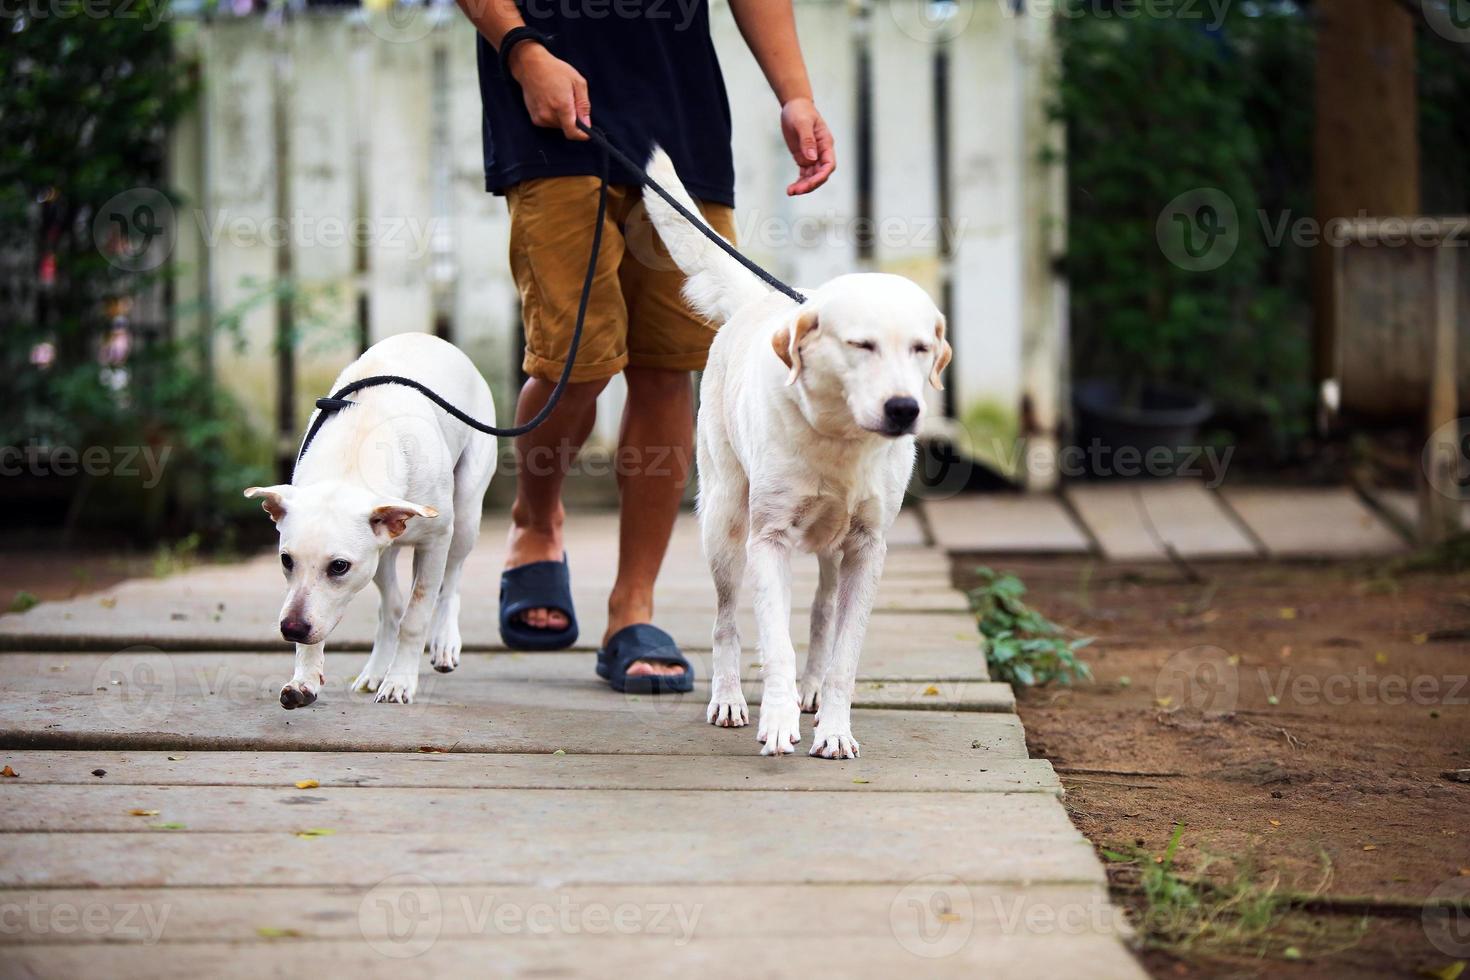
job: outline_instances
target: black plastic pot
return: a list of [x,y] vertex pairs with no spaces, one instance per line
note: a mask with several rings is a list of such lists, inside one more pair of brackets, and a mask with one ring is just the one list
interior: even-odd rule
[[1199,428],[1213,413],[1213,406],[1205,395],[1183,389],[1159,385],[1144,385],[1136,403],[1125,404],[1122,384],[1110,379],[1088,379],[1076,382],[1073,391],[1077,438],[1071,460],[1064,460],[1064,476],[1089,476],[1097,478],[1130,478],[1184,475],[1199,458]]

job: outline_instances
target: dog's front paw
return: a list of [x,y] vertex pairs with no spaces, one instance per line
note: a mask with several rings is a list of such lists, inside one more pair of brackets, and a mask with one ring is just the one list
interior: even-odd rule
[[404,674],[390,671],[383,679],[378,687],[375,699],[375,703],[399,703],[406,704],[411,703],[416,692],[418,677],[416,673]]
[[457,624],[451,621],[444,626],[440,631],[429,639],[430,665],[438,672],[447,673],[456,669],[460,663],[462,644],[461,636]]
[[834,724],[825,726],[819,723],[814,731],[813,742],[810,752],[810,756],[828,759],[856,759],[860,754],[859,744],[852,734],[850,726]]
[[761,755],[791,754],[796,744],[800,742],[800,708],[795,700],[772,702],[764,701],[760,707],[757,738],[762,744]]
[[318,699],[319,686],[306,681],[294,680],[282,687],[280,694],[280,703],[283,708],[289,710],[310,705]]
[[746,700],[737,680],[728,691],[723,684],[716,683],[712,692],[712,697],[707,710],[707,723],[721,727],[743,727],[749,724],[749,712]]

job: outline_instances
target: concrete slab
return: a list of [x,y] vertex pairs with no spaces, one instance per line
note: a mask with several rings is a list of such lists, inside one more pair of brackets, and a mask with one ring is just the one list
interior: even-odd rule
[[[178,653],[136,651],[122,654],[8,654],[3,662],[12,672],[6,686],[12,693],[64,693],[90,697],[99,710],[141,714],[140,702],[152,698],[201,701],[222,698],[244,702],[275,695],[291,675],[293,658],[290,654]],[[472,702],[600,708],[616,703],[658,702],[658,698],[614,693],[594,672],[594,659],[587,653],[557,654],[467,654],[455,672],[443,676],[423,666],[420,693],[423,703]],[[853,704],[857,707],[1013,712],[1016,699],[1009,685],[983,681],[983,658],[975,651],[967,665],[955,657],[955,676],[926,678],[922,671],[905,670],[902,659],[890,654],[861,672]],[[327,656],[328,690],[331,699],[353,703],[368,700],[347,687],[367,658],[362,653],[340,653]],[[691,651],[689,658],[696,671],[696,686],[689,699],[708,701],[711,654]],[[759,703],[762,692],[760,664],[748,661],[744,666],[746,698],[751,705]]]
[[[503,844],[521,838],[534,850],[584,849],[585,854],[546,864],[567,880],[637,882],[647,873],[610,866],[620,860],[646,861],[648,839],[667,833],[672,845],[687,835],[691,851],[655,876],[681,875],[673,880],[750,881],[720,872],[739,862],[736,849],[747,844],[710,831],[725,819],[731,806],[722,793],[703,790],[580,789],[321,787],[302,792],[293,786],[117,786],[103,781],[96,785],[29,785],[3,790],[10,805],[0,811],[0,833],[104,833],[201,835],[233,833],[294,834],[306,828],[330,828],[336,835],[459,832],[476,827],[492,828]],[[982,801],[962,792],[856,793],[840,804],[845,835],[906,820],[919,825],[950,826],[954,851],[963,851],[982,834],[992,841],[1007,837],[1078,839],[1064,810],[1049,797],[1032,793],[990,793]],[[805,835],[829,835],[818,814],[833,804],[819,791],[759,791],[742,792],[739,804],[757,813],[781,810],[792,824],[765,847],[786,849],[792,863],[800,863],[802,853],[826,852],[825,867],[808,880],[906,881],[917,863],[877,865],[880,857],[838,858],[846,843],[819,844]],[[501,854],[486,882],[520,880],[530,884],[547,854]],[[600,842],[610,810],[618,815],[623,840]],[[891,841],[865,848],[912,855],[913,842]],[[603,756],[604,783],[617,781],[617,757]],[[563,757],[540,756],[542,766],[557,766]],[[138,808],[158,811],[157,818],[131,815]],[[853,875],[854,862],[867,862],[868,871]],[[6,866],[0,875],[6,881],[13,870]],[[510,869],[524,866],[525,879]],[[768,766],[791,761],[764,759]],[[156,828],[177,823],[175,831]]]
[[[1399,520],[1403,530],[1412,532],[1417,528],[1419,508],[1417,492],[1412,491],[1390,490],[1376,490],[1371,494],[1378,504]],[[1461,521],[1462,527],[1470,529],[1470,500],[1463,502]]]
[[[1012,932],[995,937],[972,931],[913,931],[909,938],[865,937],[835,942],[820,921],[810,921],[807,934],[773,940],[723,939],[677,946],[671,936],[563,936],[477,940],[429,940],[429,948],[411,960],[394,951],[418,946],[381,944],[387,955],[362,940],[260,942],[243,948],[234,944],[199,944],[160,950],[143,946],[61,945],[17,948],[6,955],[20,975],[142,977],[151,980],[195,980],[198,976],[249,978],[292,975],[308,963],[366,980],[401,980],[406,971],[434,976],[582,976],[594,971],[600,975],[649,977],[728,976],[899,976],[921,967],[925,975],[939,978],[1087,976],[1096,980],[1138,980],[1145,975],[1120,942],[1110,936],[1070,936],[1057,926],[1044,939]],[[829,906],[819,900],[813,907],[825,912]]]
[[[0,647],[9,650],[114,650],[140,644],[175,650],[246,650],[285,647],[277,627],[282,597],[277,587],[268,592],[247,593],[242,587],[230,592],[223,602],[218,591],[205,595],[172,594],[160,588],[43,604],[23,614],[0,617]],[[979,643],[972,615],[959,609],[963,600],[946,584],[942,589],[948,610],[875,611],[869,630],[870,644],[938,647]],[[708,609],[658,605],[656,619],[686,650],[709,650],[713,617],[713,604]],[[460,621],[466,649],[477,651],[505,650],[499,638],[496,593],[490,590],[481,601],[466,601]],[[377,597],[371,588],[358,595],[328,642],[332,648],[368,650],[375,630]],[[581,636],[575,650],[596,650],[606,621],[602,611],[605,596],[582,595],[579,607]],[[790,629],[799,650],[804,648],[809,628],[808,593],[795,608]],[[754,618],[747,608],[739,619],[743,637],[755,638]],[[179,579],[199,588],[192,573]],[[925,605],[921,596],[913,605]]]
[[[150,921],[158,923],[157,946],[223,941],[277,947],[397,936],[402,945],[415,924],[433,932],[434,942],[473,939],[488,943],[535,936],[546,942],[557,935],[666,937],[671,948],[734,938],[761,943],[820,935],[835,945],[862,938],[919,939],[918,925],[943,926],[908,913],[907,900],[916,897],[947,899],[952,923],[975,939],[994,943],[1016,933],[1017,911],[1036,919],[1069,920],[1074,935],[1126,935],[1123,919],[1107,907],[1104,889],[1088,884],[991,884],[936,881],[927,896],[886,885],[738,885],[497,887],[423,881],[369,889],[340,887],[213,888],[190,891],[187,903],[161,888],[121,888],[107,895],[113,907],[147,910],[133,917],[141,933]],[[83,889],[0,890],[0,907],[32,908],[40,921],[50,921],[96,901],[98,893]],[[421,922],[398,921],[378,913],[377,898],[423,897]],[[113,922],[109,928],[76,931],[67,942],[103,944],[129,940],[130,926]],[[47,945],[46,934],[0,932],[0,946]],[[597,911],[623,910],[622,928],[598,923]],[[295,930],[295,936],[261,937],[260,928]],[[543,919],[534,932],[524,918],[534,908],[533,918]],[[944,945],[958,952],[957,935]],[[283,908],[302,910],[300,915],[283,914]],[[930,934],[928,945],[937,947],[938,936]]]
[[54,784],[81,786],[213,786],[276,787],[294,792],[296,780],[316,780],[322,788],[353,787],[589,789],[874,792],[1062,793],[1059,781],[1047,760],[951,758],[901,763],[874,755],[817,766],[775,764],[757,756],[708,757],[691,766],[655,756],[433,753],[399,753],[383,755],[325,752],[192,752],[182,755],[159,752],[97,752],[9,751],[3,761],[20,774],[16,782],[0,785],[0,798],[10,806],[23,805],[30,787]]
[[1172,546],[1178,554],[1189,559],[1237,558],[1258,556],[1258,549],[1217,499],[1216,494],[1197,483],[1184,481],[1142,481],[1138,482],[1074,484],[1064,494],[1110,560],[1168,560],[1164,542]]
[[1224,498],[1267,549],[1272,558],[1331,558],[1391,554],[1407,550],[1406,542],[1360,500],[1353,491],[1343,488],[1228,488],[1222,491]]
[[1037,495],[968,495],[924,502],[929,524],[940,547],[950,552],[1016,553],[1085,553],[1091,550],[1091,543],[1056,496]]
[[[560,748],[569,754],[746,755],[756,752],[755,728],[719,729],[704,723],[706,700],[698,695],[585,699],[576,706],[508,698],[495,689],[470,701],[451,700],[433,690],[411,705],[377,705],[365,695],[348,696],[328,690],[312,707],[289,712],[278,707],[277,690],[234,684],[211,697],[143,691],[141,684],[108,700],[82,694],[0,691],[0,744],[16,748],[199,751],[221,750],[415,752],[423,747],[464,752],[548,753]],[[954,756],[1021,759],[1027,757],[1020,723],[1011,713],[855,710],[853,728],[867,755],[898,760],[936,760]],[[809,739],[810,717],[801,726]]]
[[[371,887],[394,875],[415,874],[436,882],[491,885],[632,884],[831,884],[855,882],[903,885],[929,870],[970,882],[1104,882],[1103,872],[1089,844],[1080,837],[990,825],[971,795],[954,804],[933,793],[912,794],[913,806],[841,807],[840,832],[834,828],[831,797],[815,793],[780,794],[776,809],[732,811],[729,804],[754,802],[750,795],[629,792],[630,810],[603,809],[596,794],[578,800],[576,813],[564,821],[558,813],[501,821],[493,805],[476,809],[491,821],[473,825],[433,810],[418,813],[418,828],[387,832],[333,828],[311,808],[296,810],[296,823],[280,831],[21,833],[0,834],[0,886],[23,889],[42,887],[199,887],[336,885]],[[779,825],[754,845],[748,834],[729,832],[732,822],[779,812]],[[945,847],[937,851],[928,834],[902,833],[917,817],[943,817]],[[1017,797],[1041,804],[1035,812],[1065,813],[1056,801],[1035,793]],[[544,791],[534,804],[580,795],[580,791]],[[903,794],[874,795],[863,800],[909,802]],[[312,829],[334,831],[327,836],[297,836]],[[532,791],[494,791],[498,796]]]

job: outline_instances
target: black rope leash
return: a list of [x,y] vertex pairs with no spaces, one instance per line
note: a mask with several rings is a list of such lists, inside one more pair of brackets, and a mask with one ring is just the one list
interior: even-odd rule
[[559,378],[546,402],[533,418],[524,423],[509,427],[496,427],[472,418],[422,383],[410,378],[393,375],[380,375],[359,379],[344,386],[330,396],[318,399],[316,405],[318,411],[304,437],[296,461],[298,465],[324,422],[337,412],[357,404],[347,397],[366,388],[390,384],[400,385],[416,390],[457,420],[478,431],[497,437],[517,437],[533,430],[545,422],[560,400],[570,379],[581,340],[599,255],[607,207],[609,179],[609,156],[617,160],[645,186],[657,193],[677,212],[710,240],[770,287],[800,304],[806,302],[806,297],[746,257],[648,175],[645,169],[620,151],[601,129],[580,122],[576,124],[600,148],[599,171],[600,181],[596,224],[567,358]]
[[739,252],[736,248],[706,224],[702,218],[689,210],[649,176],[643,167],[628,157],[612,143],[603,131],[594,126],[583,125],[579,120],[578,128],[587,133],[592,140],[601,146],[605,154],[609,154],[639,179],[641,183],[659,195],[677,212],[709,239],[745,268],[772,288],[799,304],[806,303],[806,297]]

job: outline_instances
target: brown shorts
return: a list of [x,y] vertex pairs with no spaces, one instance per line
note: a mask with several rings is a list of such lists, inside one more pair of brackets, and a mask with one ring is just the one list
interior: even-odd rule
[[[611,184],[602,241],[581,342],[571,380],[581,382],[609,378],[629,366],[695,371],[704,367],[716,327],[692,311],[680,295],[684,279],[649,220],[638,188]],[[589,176],[539,178],[522,182],[506,190],[511,222],[509,250],[511,267],[520,295],[525,336],[524,371],[535,378],[557,380],[568,353],[588,261],[597,206],[599,178]],[[733,208],[701,201],[698,205],[709,225],[733,242],[735,234]]]

